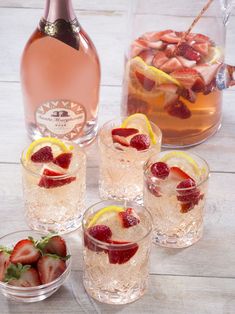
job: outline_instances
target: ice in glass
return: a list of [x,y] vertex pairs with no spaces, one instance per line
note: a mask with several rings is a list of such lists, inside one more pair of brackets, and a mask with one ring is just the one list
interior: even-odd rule
[[161,145],[161,132],[159,128],[148,120],[144,114],[137,114],[128,117],[122,121],[121,119],[108,122],[102,127],[99,133],[100,165],[99,192],[102,199],[133,200],[138,201],[142,200],[143,190],[143,166],[145,162],[152,154],[156,154],[160,151]]
[[83,221],[84,243],[83,257],[84,259],[84,267],[83,280],[85,288],[89,295],[101,302],[112,304],[123,304],[131,302],[141,297],[146,292],[148,281],[149,258],[152,236],[152,221],[150,213],[144,207],[140,206],[135,203],[122,203],[111,201],[103,201],[92,206],[85,212]]
[[76,144],[69,142],[63,142],[58,139],[47,137],[35,141],[27,148],[23,152],[21,157],[23,181],[23,189],[25,208],[25,213],[28,225],[35,230],[50,232],[56,232],[63,233],[71,231],[75,229],[80,225],[82,213],[84,209],[86,165],[86,155]]
[[208,183],[209,173],[209,169],[207,163],[198,156],[191,153],[187,153],[180,151],[166,151],[150,158],[145,165],[144,184],[144,205],[151,213],[153,217],[154,231],[154,242],[162,246],[179,248],[190,246],[202,237],[204,209]]

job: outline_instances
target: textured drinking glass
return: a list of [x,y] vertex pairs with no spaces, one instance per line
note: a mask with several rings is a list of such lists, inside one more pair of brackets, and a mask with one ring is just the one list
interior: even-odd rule
[[[25,208],[25,214],[27,222],[30,228],[43,232],[49,232],[66,233],[76,229],[80,226],[81,218],[84,208],[86,181],[86,155],[76,144],[72,143],[73,149],[73,157],[71,162],[71,166],[69,171],[62,175],[56,176],[48,176],[37,170],[38,167],[32,168],[27,165],[25,157],[27,149],[23,151],[21,159],[23,182],[23,192]],[[47,182],[47,187],[42,183],[43,182]]]
[[[202,238],[205,200],[207,192],[209,175],[209,168],[207,163],[200,157],[191,153],[186,153],[198,164],[201,173],[194,177],[195,185],[185,188],[177,188],[178,182],[174,181],[173,174],[171,175],[173,179],[160,179],[155,177],[151,171],[151,166],[155,163],[160,161],[169,151],[160,153],[158,156],[151,157],[147,162],[145,166],[144,179],[144,204],[151,213],[153,218],[154,238],[154,242],[159,245],[167,247],[180,248],[190,246]],[[186,160],[181,160],[176,157],[171,165],[172,169],[179,167],[191,175],[192,172],[191,165],[187,164]],[[178,175],[182,175],[180,171]]]
[[142,200],[143,192],[143,166],[147,159],[152,155],[160,152],[162,135],[160,129],[155,124],[151,123],[152,129],[156,136],[157,142],[155,145],[151,145],[149,149],[141,151],[129,147],[120,149],[115,146],[113,142],[111,133],[112,129],[117,128],[121,125],[121,120],[116,119],[108,122],[104,124],[99,133],[98,141],[100,152],[100,168],[99,185],[100,197],[103,199],[110,199],[134,201],[138,202]]
[[[99,301],[104,303],[115,304],[123,304],[132,302],[138,299],[145,293],[148,283],[149,261],[149,257],[152,239],[152,219],[150,213],[143,207],[131,202],[122,203],[111,201],[103,201],[88,208],[84,215],[83,221],[84,245],[83,254],[84,264],[83,283],[88,294]],[[99,241],[90,235],[88,227],[89,223],[96,213],[108,206],[121,206],[127,208],[133,208],[138,215],[140,220],[139,224],[133,227],[127,228],[121,227],[120,221],[116,221],[116,214],[110,213],[106,221],[112,231],[113,236],[117,241],[110,241],[114,244]]]

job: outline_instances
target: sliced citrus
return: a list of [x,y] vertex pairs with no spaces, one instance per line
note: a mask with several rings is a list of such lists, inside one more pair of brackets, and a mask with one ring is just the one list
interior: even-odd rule
[[113,205],[111,206],[105,207],[99,211],[95,214],[94,215],[89,222],[87,228],[88,228],[95,225],[97,222],[102,223],[102,218],[106,219],[107,215],[114,214],[124,211],[124,209],[125,208]]
[[205,61],[208,63],[213,64],[217,62],[221,62],[222,61],[223,53],[221,48],[219,47],[209,47],[209,49],[208,56],[207,56]]
[[60,140],[56,138],[48,137],[43,137],[31,143],[27,150],[26,154],[25,155],[26,160],[29,160],[32,154],[39,150],[41,148],[46,146],[50,146],[52,149],[54,155],[57,155],[63,152],[67,152],[67,151],[72,149],[72,147],[68,147]]
[[[127,68],[129,72],[129,75],[132,86],[133,85],[141,91],[147,92],[152,94],[153,93],[162,93],[156,88],[160,85],[165,84],[174,84],[178,86],[182,85],[176,80],[176,79],[164,72],[153,66],[150,66],[146,63],[139,57],[135,57],[129,61]],[[144,86],[142,81],[146,82],[145,81],[144,78],[146,78],[146,80],[147,86]],[[141,75],[141,79],[140,81],[140,77]]]
[[151,140],[152,144],[156,144],[156,136],[153,131],[151,124],[146,115],[139,113],[135,113],[135,114],[128,116],[122,123],[121,127],[124,128],[134,128],[138,129],[140,133],[149,135],[149,136]]
[[185,162],[191,166],[194,172],[197,176],[200,176],[201,172],[201,169],[195,160],[188,154],[184,152],[180,151],[172,151],[168,153],[167,153],[162,157],[160,161],[163,162],[175,161],[174,160],[177,162],[177,160],[175,159],[182,160],[185,164]]

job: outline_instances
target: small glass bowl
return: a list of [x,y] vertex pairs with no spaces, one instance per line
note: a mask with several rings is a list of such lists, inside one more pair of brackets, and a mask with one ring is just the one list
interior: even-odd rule
[[[67,260],[66,265],[67,267],[63,274],[55,280],[49,283],[38,286],[32,287],[16,287],[0,281],[0,290],[3,295],[12,300],[25,303],[29,303],[41,301],[47,298],[57,291],[62,285],[69,276],[70,275],[72,262],[71,257]],[[14,246],[17,242],[23,239],[27,239],[29,236],[35,239],[40,239],[42,235],[40,233],[30,230],[22,230],[24,231],[19,231],[8,234],[1,238],[0,239],[0,245],[5,246],[10,248]],[[69,249],[67,245],[67,253],[70,254]]]

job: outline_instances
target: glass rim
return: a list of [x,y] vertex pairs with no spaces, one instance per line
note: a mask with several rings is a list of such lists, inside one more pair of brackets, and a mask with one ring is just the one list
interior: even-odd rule
[[[194,189],[199,187],[209,180],[210,174],[210,168],[208,162],[198,154],[189,152],[188,154],[194,156],[204,163],[204,164],[206,168],[206,174],[205,178],[204,178],[198,182],[194,182],[196,183],[195,186],[190,187],[186,188],[176,188],[176,191],[190,191]],[[154,157],[153,155],[145,162],[144,167],[144,178],[156,178],[148,172],[149,168],[148,161],[149,163],[150,159]],[[167,150],[159,153],[158,156],[165,153],[175,151],[181,151],[179,150]]]
[[[24,148],[21,154],[20,162],[23,168],[28,172],[37,177],[43,177],[41,176],[55,180],[64,179],[72,176],[73,175],[77,174],[77,173],[79,170],[79,165],[72,171],[67,172],[60,175],[52,176],[44,175],[43,173],[39,173],[30,169],[29,168],[25,163],[25,153],[27,150],[29,146],[28,146]],[[64,141],[67,143],[71,143],[73,147],[74,145],[78,151],[78,152],[82,152],[85,156],[86,155],[83,149],[77,144],[70,141]],[[49,163],[43,163],[46,165]],[[62,169],[65,170],[67,169]],[[54,171],[53,169],[52,171]]]
[[[39,285],[40,286],[28,287],[21,287],[10,285],[8,285],[8,283],[0,281],[0,288],[3,288],[9,290],[14,290],[28,292],[38,291],[51,287],[51,288],[58,283],[59,283],[64,276],[68,276],[69,272],[70,274],[72,264],[72,260],[71,251],[69,247],[66,242],[67,252],[68,254],[66,255],[70,255],[70,257],[67,261],[67,266],[64,272],[57,278],[53,281],[48,283]],[[35,233],[41,236],[43,235],[39,232],[31,230],[18,230],[20,231],[15,231],[5,235],[0,238],[0,241],[7,238],[8,237],[12,236],[15,234],[23,233],[26,232],[31,233]]]
[[[115,118],[117,119],[112,119],[105,122],[100,128],[98,132],[98,140],[102,142],[103,145],[111,149],[117,153],[124,154],[128,151],[124,150],[119,150],[114,147],[114,145],[110,145],[106,143],[105,142],[101,136],[101,133],[104,128],[108,126],[106,125],[113,123],[111,122],[116,122],[122,119],[123,118]],[[157,140],[156,144],[152,145],[147,149],[139,151],[135,150],[135,152],[141,153],[144,154],[144,153],[149,151],[155,147],[156,145],[161,144],[162,140],[162,134],[161,130],[156,124],[149,120],[151,126],[157,129],[158,134],[154,133],[157,135]]]
[[[128,204],[132,203],[139,207],[141,207],[145,210],[142,212],[146,212],[148,216],[149,222],[150,222],[148,230],[145,235],[135,241],[133,241],[126,243],[118,244],[108,243],[98,240],[93,237],[87,232],[88,228],[87,229],[84,222],[86,214],[95,206],[107,203],[116,203],[121,204],[123,205],[123,201],[104,200],[96,203],[95,203],[87,208],[83,214],[82,222],[82,226],[83,234],[87,236],[92,242],[97,244],[99,248],[110,249],[116,250],[118,249],[120,250],[130,248],[146,239],[152,233],[153,229],[153,222],[152,224],[153,219],[151,214],[149,210],[143,205],[140,205],[134,202],[130,201],[129,201],[125,203],[124,204]],[[104,206],[100,208],[100,210],[104,207],[106,206],[104,204]],[[126,208],[129,205],[125,205]]]

